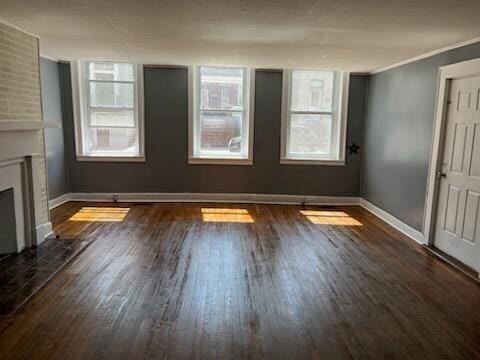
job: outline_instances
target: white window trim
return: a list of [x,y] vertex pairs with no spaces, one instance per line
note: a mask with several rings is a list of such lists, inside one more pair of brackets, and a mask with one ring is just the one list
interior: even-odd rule
[[[248,129],[248,155],[246,158],[230,157],[213,157],[199,156],[195,154],[195,127],[199,120],[199,116],[198,105],[200,100],[199,87],[199,72],[200,66],[189,66],[188,71],[188,163],[191,164],[231,165],[253,165],[253,149],[254,127],[255,74],[255,70],[247,67],[237,67],[246,69],[246,73],[245,80],[249,82],[244,88],[244,122],[243,127]],[[235,68],[235,66],[219,66],[217,67]]]
[[337,80],[335,82],[334,91],[340,90],[335,98],[333,113],[339,114],[339,125],[337,131],[339,131],[338,156],[331,158],[327,157],[310,158],[296,158],[287,156],[288,136],[289,121],[291,100],[291,91],[292,75],[293,69],[286,69],[283,71],[282,94],[282,108],[281,131],[281,153],[280,164],[308,165],[320,165],[341,166],[345,166],[346,142],[346,138],[348,111],[349,84],[350,74],[342,71],[336,71]]
[[100,162],[145,162],[144,119],[144,99],[143,68],[143,64],[135,64],[136,76],[136,82],[134,98],[136,109],[136,119],[138,132],[139,150],[139,155],[92,155],[84,153],[83,148],[85,140],[83,131],[84,125],[87,120],[86,116],[85,101],[85,78],[86,74],[84,68],[86,61],[72,61],[70,65],[71,69],[72,99],[73,103],[75,141],[76,157],[77,161]]

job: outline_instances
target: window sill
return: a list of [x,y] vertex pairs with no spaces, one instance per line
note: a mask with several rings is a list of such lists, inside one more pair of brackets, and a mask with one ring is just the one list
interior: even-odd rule
[[192,165],[200,164],[207,165],[245,165],[249,166],[253,165],[253,160],[251,159],[229,158],[219,158],[197,157],[191,157],[188,159],[188,163]]
[[77,156],[77,158],[76,156],[77,161],[86,162],[146,162],[145,156],[107,156],[85,155]]
[[346,163],[345,160],[339,160],[317,159],[319,160],[313,159],[299,159],[285,158],[280,160],[280,164],[293,165],[312,165],[333,166],[345,166]]

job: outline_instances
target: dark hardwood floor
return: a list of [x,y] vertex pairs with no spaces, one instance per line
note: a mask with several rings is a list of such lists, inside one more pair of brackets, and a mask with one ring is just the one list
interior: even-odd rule
[[13,316],[0,319],[0,359],[243,359],[480,359],[480,286],[439,260],[418,245],[359,207],[329,208],[270,205],[180,204],[118,204],[113,210],[111,204],[69,203],[53,211],[54,230],[64,238],[93,241],[89,247],[66,267],[21,310]]
[[37,291],[43,287],[65,266],[90,244],[86,241],[68,241],[61,239],[49,238],[37,247],[26,250],[18,254],[11,254],[3,257],[0,261],[0,315],[10,315],[21,309]]

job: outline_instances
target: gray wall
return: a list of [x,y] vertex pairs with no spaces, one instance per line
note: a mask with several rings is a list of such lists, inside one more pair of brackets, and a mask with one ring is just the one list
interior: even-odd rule
[[[356,196],[360,192],[361,155],[348,155],[346,166],[318,166],[280,165],[280,137],[282,73],[278,71],[256,71],[255,116],[254,125],[254,166],[187,165],[188,145],[187,68],[146,67],[144,72],[145,100],[145,127],[146,163],[119,163],[77,162],[75,156],[73,118],[69,64],[60,64],[66,144],[71,192],[189,192],[335,195]],[[366,76],[352,76],[351,80],[347,142],[362,143],[364,127],[364,108]]]
[[441,66],[480,57],[480,43],[456,49],[371,76],[369,83],[366,123],[362,194],[364,198],[418,230],[422,229],[427,176],[432,138],[437,85],[438,68]]
[[[45,130],[45,142],[47,165],[48,199],[54,199],[68,192],[67,177],[67,168],[65,158],[63,128],[56,128]],[[40,69],[42,96],[42,103],[44,120],[58,123],[62,126],[62,112],[59,73],[58,63],[41,57],[40,62]]]

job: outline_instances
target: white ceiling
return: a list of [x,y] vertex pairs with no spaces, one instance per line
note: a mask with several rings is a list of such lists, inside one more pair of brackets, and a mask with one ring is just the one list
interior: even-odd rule
[[480,37],[480,0],[233,0],[6,0],[0,0],[0,18],[41,37],[41,53],[63,60],[76,59],[130,60],[153,64],[213,64],[246,65],[271,68],[289,67],[342,69],[351,71],[366,72],[460,42]]

